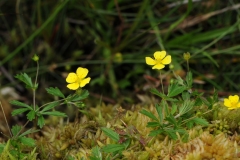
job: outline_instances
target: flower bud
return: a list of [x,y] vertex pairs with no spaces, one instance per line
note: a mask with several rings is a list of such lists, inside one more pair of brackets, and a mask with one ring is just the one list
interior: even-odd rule
[[191,56],[189,52],[185,53],[183,55],[184,60],[188,61],[189,60]]
[[32,60],[36,61],[36,63],[39,59],[39,56],[37,54],[34,54],[33,58],[32,56]]

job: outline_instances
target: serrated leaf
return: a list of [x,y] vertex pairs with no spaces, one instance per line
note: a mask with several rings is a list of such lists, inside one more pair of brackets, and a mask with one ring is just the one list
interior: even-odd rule
[[163,130],[165,131],[167,135],[170,135],[168,136],[174,140],[177,140],[177,136],[176,131],[171,129],[166,129],[168,130]]
[[174,102],[172,105],[171,112],[171,113],[173,116],[175,112],[176,113],[178,107],[177,106]]
[[168,89],[168,94],[167,95],[168,97],[172,97],[176,96],[181,93],[185,90],[186,90],[186,87],[185,86],[181,86],[176,83],[174,83],[170,85]]
[[12,127],[11,131],[13,135],[14,136],[15,136],[20,132],[21,128],[21,126],[16,125]]
[[13,115],[11,116],[13,116],[23,113],[27,111],[29,111],[29,109],[27,108],[19,108],[21,109],[17,109],[13,110],[11,114]]
[[26,87],[33,88],[35,87],[33,86],[31,78],[25,73],[20,73],[22,74],[18,74],[14,77],[16,78],[23,82],[28,86]]
[[192,88],[192,81],[193,83],[192,77],[192,73],[189,71],[187,74],[186,79],[187,85],[189,89]]
[[96,146],[92,148],[91,152],[91,156],[90,157],[89,156],[90,160],[102,160],[102,154],[99,147],[97,146]]
[[30,129],[26,131],[19,135],[19,137],[22,137],[32,133],[38,132],[39,130]]
[[162,129],[157,129],[159,130],[155,130],[151,131],[149,135],[147,136],[152,136],[150,137],[156,136],[164,132],[164,130]]
[[58,102],[53,102],[49,104],[44,107],[41,112],[42,113],[46,111],[50,110],[61,103]]
[[148,122],[146,127],[155,127],[160,126],[159,122]]
[[148,111],[144,109],[143,109],[139,112],[142,114],[156,121],[158,121],[158,120],[155,115]]
[[45,123],[44,118],[43,116],[39,116],[38,119],[37,125],[41,128],[42,128]]
[[113,140],[117,142],[119,141],[119,134],[110,129],[105,127],[101,127],[101,129],[104,133],[106,135]]
[[102,151],[108,153],[118,152],[124,150],[125,148],[125,146],[120,144],[109,144],[107,145],[103,147],[102,146]]
[[208,126],[209,125],[208,121],[205,121],[207,120],[200,118],[196,117],[190,120],[197,124],[203,125],[204,126]]
[[52,95],[63,98],[65,98],[64,94],[60,91],[62,90],[59,90],[56,86],[55,88],[51,87],[50,88],[46,88],[47,92]]
[[22,137],[19,139],[20,141],[21,142],[25,145],[32,147],[36,146],[35,145],[35,140],[31,138],[23,137]]
[[31,121],[34,119],[35,119],[35,111],[31,110],[33,111],[30,111],[27,115],[27,119]]
[[13,100],[9,102],[13,105],[29,108],[27,109],[32,110],[32,107],[26,104],[16,100]]
[[154,88],[150,90],[150,92],[162,98],[163,99],[167,98],[168,97],[164,94],[159,92],[157,89]]
[[80,94],[76,94],[68,96],[68,101],[77,102],[75,101],[80,101],[87,98],[89,94],[90,93],[86,90],[82,90],[81,94],[79,95]]
[[[162,107],[160,105],[156,104],[155,107],[157,111],[160,121],[161,124],[163,121]],[[162,101],[163,106],[164,104],[164,102]]]
[[49,115],[63,117],[67,117],[67,115],[65,113],[57,111],[51,111],[49,112],[43,112],[42,115]]

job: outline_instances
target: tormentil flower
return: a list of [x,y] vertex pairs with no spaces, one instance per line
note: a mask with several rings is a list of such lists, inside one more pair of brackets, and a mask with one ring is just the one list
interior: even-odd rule
[[157,51],[154,53],[154,57],[155,59],[150,58],[152,57],[146,57],[145,60],[146,58],[146,63],[149,65],[153,65],[152,69],[159,69],[159,70],[164,68],[165,66],[166,65],[171,63],[171,56],[169,55],[166,56],[166,51]]
[[224,104],[227,108],[228,107],[229,110],[234,109],[240,108],[239,96],[237,95],[232,96],[230,95],[228,99],[226,97],[224,100]]
[[67,85],[68,88],[72,90],[77,90],[80,86],[81,88],[83,87],[88,83],[89,83],[91,79],[90,77],[86,78],[84,77],[86,77],[88,73],[88,69],[80,67],[78,67],[76,73],[69,73],[66,79],[66,82],[71,83]]

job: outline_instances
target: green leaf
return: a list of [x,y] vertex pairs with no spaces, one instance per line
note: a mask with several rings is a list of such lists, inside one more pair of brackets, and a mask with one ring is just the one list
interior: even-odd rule
[[18,74],[14,77],[16,78],[23,82],[28,86],[26,87],[33,88],[35,87],[33,86],[31,78],[25,73],[20,73],[22,74]]
[[9,102],[13,105],[29,108],[27,109],[32,110],[32,107],[26,104],[16,100],[13,100]]
[[125,146],[121,144],[109,144],[107,145],[103,147],[102,146],[102,151],[108,153],[119,152],[125,149]]
[[177,137],[176,130],[171,129],[167,129],[163,131],[168,135],[168,136],[174,140],[177,140]]
[[38,132],[39,130],[30,129],[26,131],[19,135],[19,137],[22,137],[32,133]]
[[162,98],[163,99],[167,98],[167,96],[165,94],[161,93],[155,88],[154,88],[150,90],[150,92]]
[[89,96],[89,92],[86,90],[82,90],[79,96],[79,94],[76,94],[68,96],[68,101],[73,101],[71,102],[80,101],[87,98]]
[[27,119],[31,121],[34,119],[35,119],[35,111],[31,110],[27,115]]
[[192,74],[190,70],[187,74],[186,79],[187,84],[188,88],[188,89],[192,88],[193,79],[192,78]]
[[145,115],[150,118],[156,121],[158,121],[158,120],[154,114],[144,109],[143,109],[139,112],[144,115]]
[[104,133],[106,135],[113,140],[117,142],[119,141],[119,134],[110,129],[105,127],[101,127],[101,129]]
[[160,126],[159,122],[148,122],[146,127],[155,127]]
[[[157,111],[160,120],[160,124],[163,122],[162,106],[161,106],[157,104],[155,105],[155,107]],[[163,100],[162,103],[164,103]],[[163,105],[165,105],[163,104]]]
[[57,111],[51,111],[49,112],[43,112],[42,115],[49,115],[62,117],[66,117],[68,116],[64,113]]
[[168,95],[166,96],[171,97],[173,97],[181,93],[185,90],[186,90],[186,87],[184,86],[179,85],[176,83],[174,83],[170,85],[168,89]]
[[203,125],[204,126],[208,126],[209,125],[208,121],[205,121],[207,120],[200,118],[196,117],[190,120],[194,122],[197,124]]
[[164,132],[164,130],[162,129],[157,129],[159,130],[154,130],[150,132],[149,136],[154,137],[152,136],[156,136]]
[[17,109],[13,110],[11,114],[13,115],[11,116],[14,116],[25,112],[29,110],[28,108],[19,108],[21,109]]
[[49,104],[44,107],[41,111],[41,113],[46,111],[50,110],[61,103],[58,102],[53,102]]
[[39,115],[37,124],[41,129],[45,123],[44,121],[44,117],[43,116],[40,116]]
[[92,148],[91,152],[91,156],[90,157],[89,156],[90,160],[102,160],[102,154],[99,147],[97,146],[96,146]]
[[35,140],[31,138],[23,137],[22,137],[19,139],[20,141],[21,142],[25,145],[32,147],[36,146],[35,145]]
[[21,128],[21,126],[16,125],[12,127],[11,131],[13,135],[14,136],[15,136],[20,132]]
[[187,100],[185,101],[184,102],[179,109],[179,114],[182,115],[183,115],[188,112],[191,111],[194,106],[194,101]]
[[177,123],[176,119],[171,115],[169,115],[169,116],[165,118],[169,123],[174,125],[176,128],[178,124]]
[[46,88],[47,92],[52,95],[63,98],[65,98],[64,94],[60,91],[62,90],[59,90],[56,86],[55,88],[51,87],[50,88]]
[[171,114],[174,115],[174,113],[176,113],[178,106],[174,103],[173,102],[171,110]]

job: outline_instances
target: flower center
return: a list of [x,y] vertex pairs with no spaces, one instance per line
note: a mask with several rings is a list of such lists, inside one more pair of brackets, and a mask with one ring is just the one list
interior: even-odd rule
[[156,59],[156,63],[158,64],[162,64],[162,59]]
[[75,81],[79,84],[80,84],[82,80],[83,79],[79,78]]
[[231,102],[232,107],[236,108],[238,106],[238,102]]

